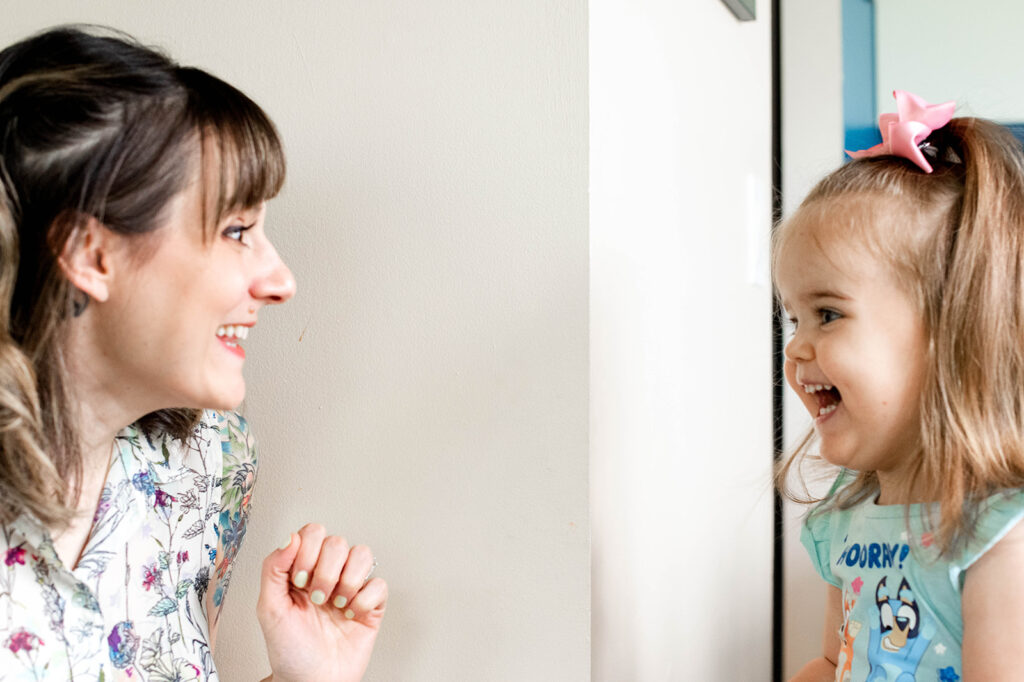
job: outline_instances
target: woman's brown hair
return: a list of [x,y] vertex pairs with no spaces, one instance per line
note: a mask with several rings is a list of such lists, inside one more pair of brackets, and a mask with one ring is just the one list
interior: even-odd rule
[[[277,131],[265,113],[242,92],[202,70],[179,66],[166,56],[114,30],[70,25],[45,31],[0,51],[0,524],[27,512],[52,527],[68,522],[77,500],[81,468],[81,455],[62,343],[83,296],[65,278],[56,258],[84,220],[95,219],[111,230],[137,239],[139,258],[146,258],[146,237],[161,226],[168,204],[198,172],[216,195],[208,198],[204,229],[211,229],[228,210],[255,206],[277,194],[284,180],[285,162]],[[199,418],[197,409],[165,409],[145,416],[139,424],[149,436],[189,437]]]
[[[889,263],[899,282],[918,303],[928,335],[925,382],[920,401],[920,442],[909,474],[924,499],[938,501],[940,512],[933,522],[936,541],[943,552],[952,552],[970,539],[972,527],[986,499],[997,492],[1024,487],[1024,155],[1017,140],[1002,126],[977,118],[955,118],[927,140],[935,153],[934,172],[927,175],[907,160],[888,155],[851,162],[820,181],[793,215],[776,229],[772,258],[776,264],[794,225],[801,223],[834,235],[841,232]],[[843,509],[877,494],[878,482],[874,472],[862,471],[828,497],[828,503]],[[790,476],[811,454],[815,438],[809,433],[780,467],[776,476],[777,487],[799,503],[820,501],[810,496],[794,494],[787,484]]]

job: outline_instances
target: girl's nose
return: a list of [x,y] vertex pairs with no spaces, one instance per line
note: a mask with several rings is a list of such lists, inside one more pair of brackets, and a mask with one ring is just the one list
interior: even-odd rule
[[250,288],[250,293],[252,297],[266,304],[277,304],[286,302],[293,297],[296,292],[296,283],[291,271],[277,253],[273,246],[269,242],[265,245],[264,266],[260,275],[254,278]]
[[792,361],[805,361],[813,359],[813,347],[804,336],[797,332],[786,345],[784,349],[784,354],[786,358]]

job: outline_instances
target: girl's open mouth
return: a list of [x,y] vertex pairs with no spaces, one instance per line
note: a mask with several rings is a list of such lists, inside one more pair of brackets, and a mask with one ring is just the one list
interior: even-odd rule
[[819,419],[827,416],[837,409],[842,400],[840,392],[833,386],[825,384],[805,384],[804,388],[806,392],[813,395],[817,401],[818,409],[816,417]]

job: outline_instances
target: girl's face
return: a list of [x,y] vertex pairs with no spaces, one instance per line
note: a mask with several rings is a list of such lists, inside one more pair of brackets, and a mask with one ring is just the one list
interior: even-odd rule
[[152,250],[141,258],[136,256],[137,244],[125,237],[119,248],[126,251],[118,261],[124,268],[103,307],[103,323],[98,326],[105,347],[110,349],[113,371],[108,373],[134,392],[145,391],[139,398],[148,410],[170,407],[233,409],[243,400],[246,391],[242,371],[245,354],[242,341],[256,324],[259,310],[265,305],[285,302],[295,294],[295,280],[264,233],[265,205],[233,211],[219,222],[212,237],[203,238],[201,182],[197,180],[172,200],[167,209],[165,224],[149,237],[155,240]]
[[820,440],[822,456],[831,463],[859,471],[877,471],[884,489],[886,477],[897,477],[918,444],[920,429],[919,397],[922,389],[928,341],[922,315],[910,296],[898,284],[890,268],[852,238],[829,235],[816,239],[815,225],[793,224],[780,254],[776,279],[783,306],[797,329],[785,349],[785,375],[811,415]]

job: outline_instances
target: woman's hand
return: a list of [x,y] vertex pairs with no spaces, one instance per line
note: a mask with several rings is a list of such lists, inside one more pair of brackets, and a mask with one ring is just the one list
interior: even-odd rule
[[374,557],[367,546],[350,547],[342,537],[327,536],[324,527],[318,524],[308,524],[291,536],[287,546],[273,552],[264,560],[257,613],[267,646],[274,682],[356,682],[361,679],[367,666],[386,606],[387,584],[380,578],[367,579],[374,566]]

